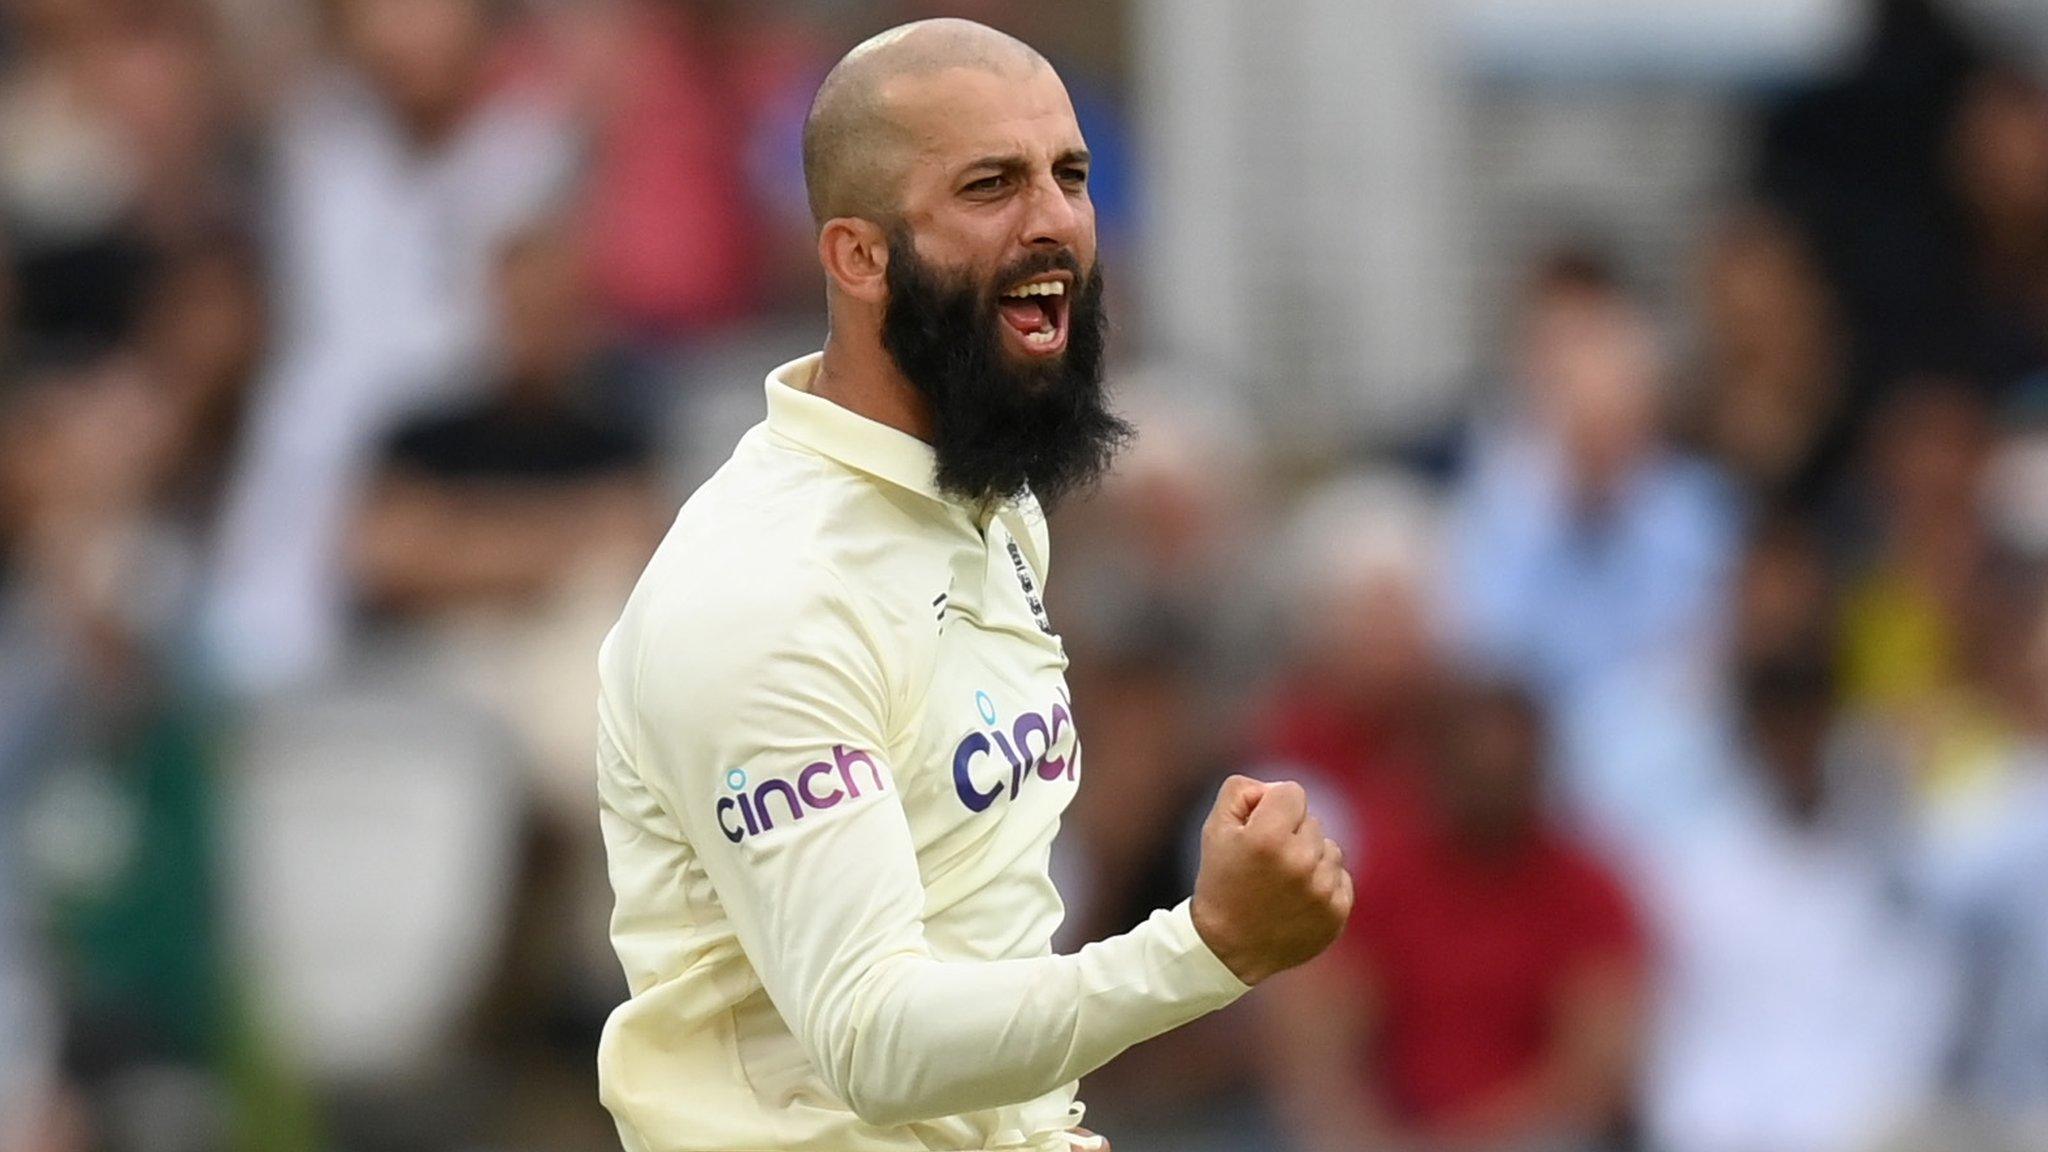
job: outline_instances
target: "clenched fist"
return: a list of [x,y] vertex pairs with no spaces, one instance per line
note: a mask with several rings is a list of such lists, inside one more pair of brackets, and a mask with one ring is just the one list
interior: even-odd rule
[[1324,836],[1321,823],[1307,811],[1306,792],[1295,782],[1266,783],[1236,774],[1226,780],[1203,829],[1200,865],[1191,910],[1197,933],[1240,980],[1249,985],[1315,957],[1335,939],[1351,911],[1354,889],[1337,844]]

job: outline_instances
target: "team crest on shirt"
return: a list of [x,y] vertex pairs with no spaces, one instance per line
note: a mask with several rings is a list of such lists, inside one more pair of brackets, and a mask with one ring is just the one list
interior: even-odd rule
[[1027,602],[1040,629],[1047,635],[1055,635],[1045,607],[1028,564],[1016,540],[1012,538],[1007,543],[1008,551]]

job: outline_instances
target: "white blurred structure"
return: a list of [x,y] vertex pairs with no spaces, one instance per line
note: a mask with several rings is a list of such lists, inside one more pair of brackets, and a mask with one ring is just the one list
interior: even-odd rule
[[515,758],[497,726],[445,700],[390,691],[329,692],[316,699],[274,701],[264,707],[243,738],[229,790],[231,903],[239,944],[262,1005],[271,1013],[297,1066],[330,1083],[393,1083],[431,1068],[483,988],[503,942],[516,870],[517,830],[523,801]]
[[1315,447],[1338,448],[1362,426],[1409,431],[1442,414],[1471,347],[1460,279],[1469,215],[1458,176],[1462,117],[1440,16],[1435,6],[1402,0],[1280,0],[1249,6],[1229,0],[1143,0],[1135,6],[1139,119],[1147,143],[1143,321],[1164,355],[1206,366],[1251,394],[1268,424]]
[[1485,73],[1548,76],[1578,84],[1627,77],[1648,77],[1664,81],[1769,81],[1829,68],[1855,49],[1867,27],[1868,0],[1459,0],[1445,7],[1455,10],[1459,36],[1472,63]]
[[1624,267],[1664,291],[1708,209],[1726,198],[1746,153],[1737,99],[1744,86],[1815,75],[1846,59],[1862,41],[1868,10],[1859,0],[1321,0],[1136,0],[1135,80],[1146,167],[1143,322],[1157,354],[1204,365],[1243,389],[1272,430],[1315,451],[1394,439],[1429,427],[1455,407],[1492,337],[1507,278],[1538,246],[1589,237],[1612,246]]

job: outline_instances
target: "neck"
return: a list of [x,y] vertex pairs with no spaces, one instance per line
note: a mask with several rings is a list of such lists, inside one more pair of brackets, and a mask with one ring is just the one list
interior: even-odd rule
[[934,435],[929,407],[913,386],[896,367],[878,341],[845,339],[835,334],[827,337],[820,366],[810,386],[811,393],[867,418],[899,430],[930,444]]

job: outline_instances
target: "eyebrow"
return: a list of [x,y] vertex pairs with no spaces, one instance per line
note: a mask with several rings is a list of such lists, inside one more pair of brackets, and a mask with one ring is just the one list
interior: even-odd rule
[[[984,156],[966,165],[960,170],[962,175],[981,169],[993,169],[1003,172],[1015,172],[1029,167],[1028,158],[1017,154]],[[1092,161],[1091,153],[1085,148],[1067,149],[1053,159],[1053,166],[1059,166],[1079,163],[1086,164]]]

